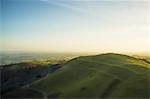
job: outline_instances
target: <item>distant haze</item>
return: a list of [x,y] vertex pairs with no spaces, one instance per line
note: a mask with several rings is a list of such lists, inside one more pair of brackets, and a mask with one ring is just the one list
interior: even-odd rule
[[80,0],[68,0],[64,1],[56,0],[2,0],[2,14],[0,20],[2,22],[1,43],[0,49],[3,51],[16,51],[39,52],[58,52],[63,53],[67,52],[72,53],[101,53],[105,52],[128,53],[150,53],[150,46],[148,46],[150,42],[150,20],[148,19],[150,16],[148,12],[150,2],[147,0],[105,0]]

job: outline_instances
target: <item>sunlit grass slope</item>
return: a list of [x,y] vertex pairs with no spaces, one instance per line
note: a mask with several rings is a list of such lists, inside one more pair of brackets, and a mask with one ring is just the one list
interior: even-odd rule
[[150,78],[149,72],[150,74],[149,70],[148,72],[145,72],[132,77],[129,79],[120,84],[112,94],[111,98],[112,97],[119,97],[121,98],[126,97],[130,98],[131,97],[144,99],[148,99],[148,96],[150,99],[150,83],[149,76]]
[[[105,54],[93,56],[84,56],[73,59],[63,65],[62,68],[52,74],[50,74],[45,78],[34,84],[31,87],[43,92],[50,98],[62,97],[69,98],[98,98],[119,97],[135,97],[137,93],[141,95],[138,96],[144,97],[148,97],[148,73],[144,72],[148,72],[150,65],[144,61],[139,59],[124,55],[109,53],[110,54]],[[145,90],[144,91],[144,95],[143,92],[135,92],[140,90],[137,89]],[[129,92],[127,91],[126,86],[128,86],[130,90]],[[142,77],[142,73],[146,73],[143,75]],[[133,84],[137,83],[137,85]],[[144,80],[139,80],[142,79]]]

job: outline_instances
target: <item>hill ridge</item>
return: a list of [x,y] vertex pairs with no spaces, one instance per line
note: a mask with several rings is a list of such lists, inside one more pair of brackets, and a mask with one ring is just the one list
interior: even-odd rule
[[[62,68],[52,74],[50,74],[45,78],[34,84],[30,87],[40,90],[44,91],[48,96],[50,98],[62,97],[67,98],[98,98],[114,96],[111,94],[115,94],[117,93],[113,93],[120,84],[121,88],[122,88],[122,84],[125,80],[126,81],[128,85],[128,79],[148,71],[149,67],[148,69],[149,64],[143,61],[133,57],[125,55],[119,54],[110,53],[106,53],[106,54],[95,55],[87,56],[82,56],[72,59],[66,63],[62,64]],[[130,97],[130,94],[127,93],[125,87],[121,90],[125,90],[123,92],[121,91],[115,96],[119,97],[123,95],[120,94],[126,93],[128,96],[126,97]],[[137,97],[136,96],[136,92],[131,92],[131,96]],[[142,84],[148,84],[144,82],[146,81],[147,83],[148,78],[144,79],[146,80],[143,80]],[[147,86],[145,85],[140,86],[141,90],[148,92],[147,91],[147,89],[142,89],[142,86]],[[135,88],[135,85],[133,88],[131,87],[133,91],[139,90]],[[115,84],[115,79],[119,79],[119,82]],[[142,83],[137,80],[136,84],[137,83]],[[147,93],[143,95],[148,96]],[[137,76],[135,79],[139,79]],[[143,97],[142,93],[140,96]],[[144,74],[147,75],[147,74],[148,73]],[[132,80],[129,81],[132,82]],[[54,96],[56,97],[51,97]]]

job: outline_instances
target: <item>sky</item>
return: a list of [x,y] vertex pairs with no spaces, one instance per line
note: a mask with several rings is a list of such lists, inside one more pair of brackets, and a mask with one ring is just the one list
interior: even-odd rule
[[150,16],[148,12],[150,7],[149,6],[150,2],[147,0],[1,0],[1,14],[0,18],[2,31],[1,32],[1,43],[0,49],[4,51],[22,51],[45,52],[76,52],[93,53],[112,52],[133,53],[137,52],[146,53],[150,53],[150,46],[147,45],[150,43],[150,21],[148,17]]

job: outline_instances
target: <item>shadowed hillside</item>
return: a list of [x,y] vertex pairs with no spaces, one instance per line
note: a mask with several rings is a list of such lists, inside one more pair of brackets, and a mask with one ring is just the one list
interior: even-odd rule
[[[41,79],[47,75],[49,72],[49,74],[54,72],[61,67],[58,63],[56,65],[56,61],[54,64],[50,62],[45,61],[47,62],[42,61],[44,62],[28,62],[14,64],[6,65],[1,66],[0,70],[1,72],[1,84],[0,88],[2,96],[2,97],[7,98],[23,98],[27,96],[30,98],[35,98],[42,97],[42,93],[38,91],[36,90],[25,88],[36,81],[40,80]],[[41,95],[39,94],[41,93]]]
[[50,74],[45,78],[35,83],[31,86],[30,87],[45,93],[45,95],[49,98],[58,98],[62,97],[67,98],[108,98],[115,97],[120,98],[118,97],[129,98],[149,98],[149,82],[148,77],[150,64],[144,61],[130,56],[117,54],[109,53],[110,54],[105,54],[93,56],[85,56],[76,58],[69,61],[64,64],[62,64],[62,68],[61,68],[52,74]]

